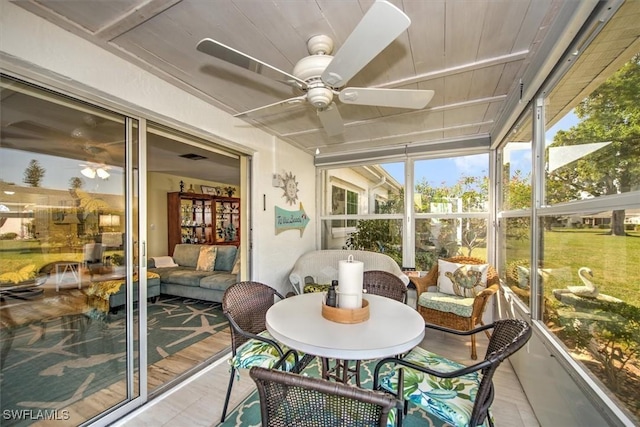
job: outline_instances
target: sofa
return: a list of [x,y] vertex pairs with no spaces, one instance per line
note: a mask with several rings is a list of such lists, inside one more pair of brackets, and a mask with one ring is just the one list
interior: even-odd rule
[[[117,312],[119,307],[125,306],[126,300],[126,293],[125,278],[116,278],[118,279],[106,280],[92,281],[85,291],[88,298],[88,304],[92,307],[104,312],[109,311],[113,313]],[[151,272],[147,272],[147,298],[155,303],[160,293],[160,280],[158,274]],[[133,299],[134,303],[138,301],[138,285],[137,274],[135,274],[133,285]]]
[[322,290],[330,285],[332,280],[337,280],[339,261],[347,259],[349,255],[353,255],[353,260],[363,262],[364,271],[377,270],[387,271],[399,277],[405,285],[409,284],[409,279],[395,261],[387,255],[375,252],[355,250],[318,250],[305,253],[299,257],[289,275],[289,279],[296,293],[301,294],[306,292]]
[[154,258],[149,259],[148,271],[156,273],[160,276],[160,293],[214,302],[222,302],[222,297],[226,289],[240,280],[239,273],[232,273],[237,265],[239,255],[238,247],[231,245],[214,245],[216,249],[215,264],[213,270],[203,271],[196,269],[201,247],[208,247],[212,245],[186,244],[176,244],[172,258],[176,266],[164,267],[158,267]]

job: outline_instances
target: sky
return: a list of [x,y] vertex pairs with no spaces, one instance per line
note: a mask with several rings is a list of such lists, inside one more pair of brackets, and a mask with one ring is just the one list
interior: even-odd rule
[[[420,182],[424,179],[432,186],[439,186],[443,183],[448,186],[455,184],[462,175],[469,176],[482,176],[488,174],[489,159],[487,154],[439,159],[416,161],[414,177],[415,182]],[[531,155],[530,144],[524,142],[519,150],[517,146],[509,152],[511,171],[519,170],[524,174],[528,174],[531,169]],[[560,120],[545,133],[546,146],[550,144],[558,131],[568,129],[580,121],[572,110]],[[404,163],[389,163],[380,165],[391,174],[391,176],[404,186]]]
[[81,161],[12,149],[2,148],[0,152],[0,179],[9,183],[14,183],[18,186],[24,186],[23,179],[24,173],[32,159],[37,159],[45,171],[40,187],[61,190],[69,189],[69,180],[74,177],[80,177],[84,183],[82,190],[89,192],[97,192],[105,194],[123,194],[124,183],[122,173],[118,172],[119,167],[108,170],[111,176],[104,180],[98,177],[91,179],[81,175],[80,170],[87,164]]

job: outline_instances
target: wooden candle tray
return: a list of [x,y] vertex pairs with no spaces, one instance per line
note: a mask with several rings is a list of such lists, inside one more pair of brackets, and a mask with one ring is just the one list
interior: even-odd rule
[[367,300],[363,299],[362,302],[362,308],[348,309],[328,306],[322,302],[322,316],[331,321],[348,324],[360,323],[369,319],[369,304]]

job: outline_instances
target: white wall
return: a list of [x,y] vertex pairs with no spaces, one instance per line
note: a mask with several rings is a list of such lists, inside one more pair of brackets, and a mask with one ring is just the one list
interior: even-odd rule
[[[18,77],[26,77],[60,88],[70,89],[73,95],[82,96],[116,105],[126,112],[155,120],[160,120],[178,127],[199,129],[210,134],[217,143],[253,153],[251,208],[250,215],[253,219],[253,231],[254,255],[252,267],[252,278],[271,285],[282,291],[289,289],[288,273],[299,254],[315,248],[315,218],[315,175],[312,155],[295,148],[257,129],[249,127],[243,122],[104,50],[4,0],[0,0],[0,56],[3,70]],[[298,231],[288,231],[276,236],[274,232],[274,203],[284,207],[281,190],[271,186],[271,177],[275,167],[292,172],[299,183],[301,201],[312,220],[301,238]],[[263,211],[263,194],[267,200],[267,210]]]
[[[315,167],[311,164],[302,163],[298,160],[300,156],[285,143],[281,141],[274,141],[273,150],[279,154],[275,157],[254,156],[254,162],[270,162],[273,158],[274,164],[262,164],[253,169],[265,171],[253,177],[253,232],[263,237],[254,241],[254,262],[260,266],[260,274],[253,277],[265,283],[273,284],[283,294],[293,290],[288,279],[289,272],[300,254],[316,249],[315,230],[316,226],[315,207]],[[297,230],[288,230],[276,235],[275,230],[275,206],[288,210],[295,211],[299,210],[300,202],[311,220],[302,234]],[[285,171],[294,175],[298,184],[298,206],[292,206],[286,203],[283,189],[271,185],[271,174],[266,173],[273,169],[275,173],[284,174]],[[263,204],[266,200],[266,210]]]

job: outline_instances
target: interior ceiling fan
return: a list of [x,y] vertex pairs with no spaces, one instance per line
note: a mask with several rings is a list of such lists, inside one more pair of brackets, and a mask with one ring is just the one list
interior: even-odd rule
[[347,82],[410,26],[411,22],[407,15],[395,6],[385,1],[378,0],[374,3],[338,51],[332,57],[333,41],[328,35],[317,35],[310,38],[307,44],[310,55],[301,59],[295,66],[291,74],[212,39],[206,38],[198,42],[197,49],[202,52],[259,74],[274,74],[284,78],[285,82],[302,91],[302,95],[236,114],[233,117],[245,116],[257,113],[263,114],[294,105],[308,102],[317,109],[317,114],[326,132],[330,137],[344,132],[344,122],[334,101],[335,94],[341,102],[347,104],[415,109],[423,109],[429,102],[435,93],[431,90],[387,89],[377,88],[345,87]]
[[111,161],[111,155],[108,150],[110,146],[124,143],[125,139],[110,140],[111,136],[109,129],[99,130],[96,124],[90,124],[83,119],[84,124],[75,127],[69,132],[29,120],[23,120],[9,124],[3,131],[3,139],[28,140],[41,140],[54,141],[61,145],[64,151],[70,150],[90,159],[92,158],[101,162],[107,162]]

